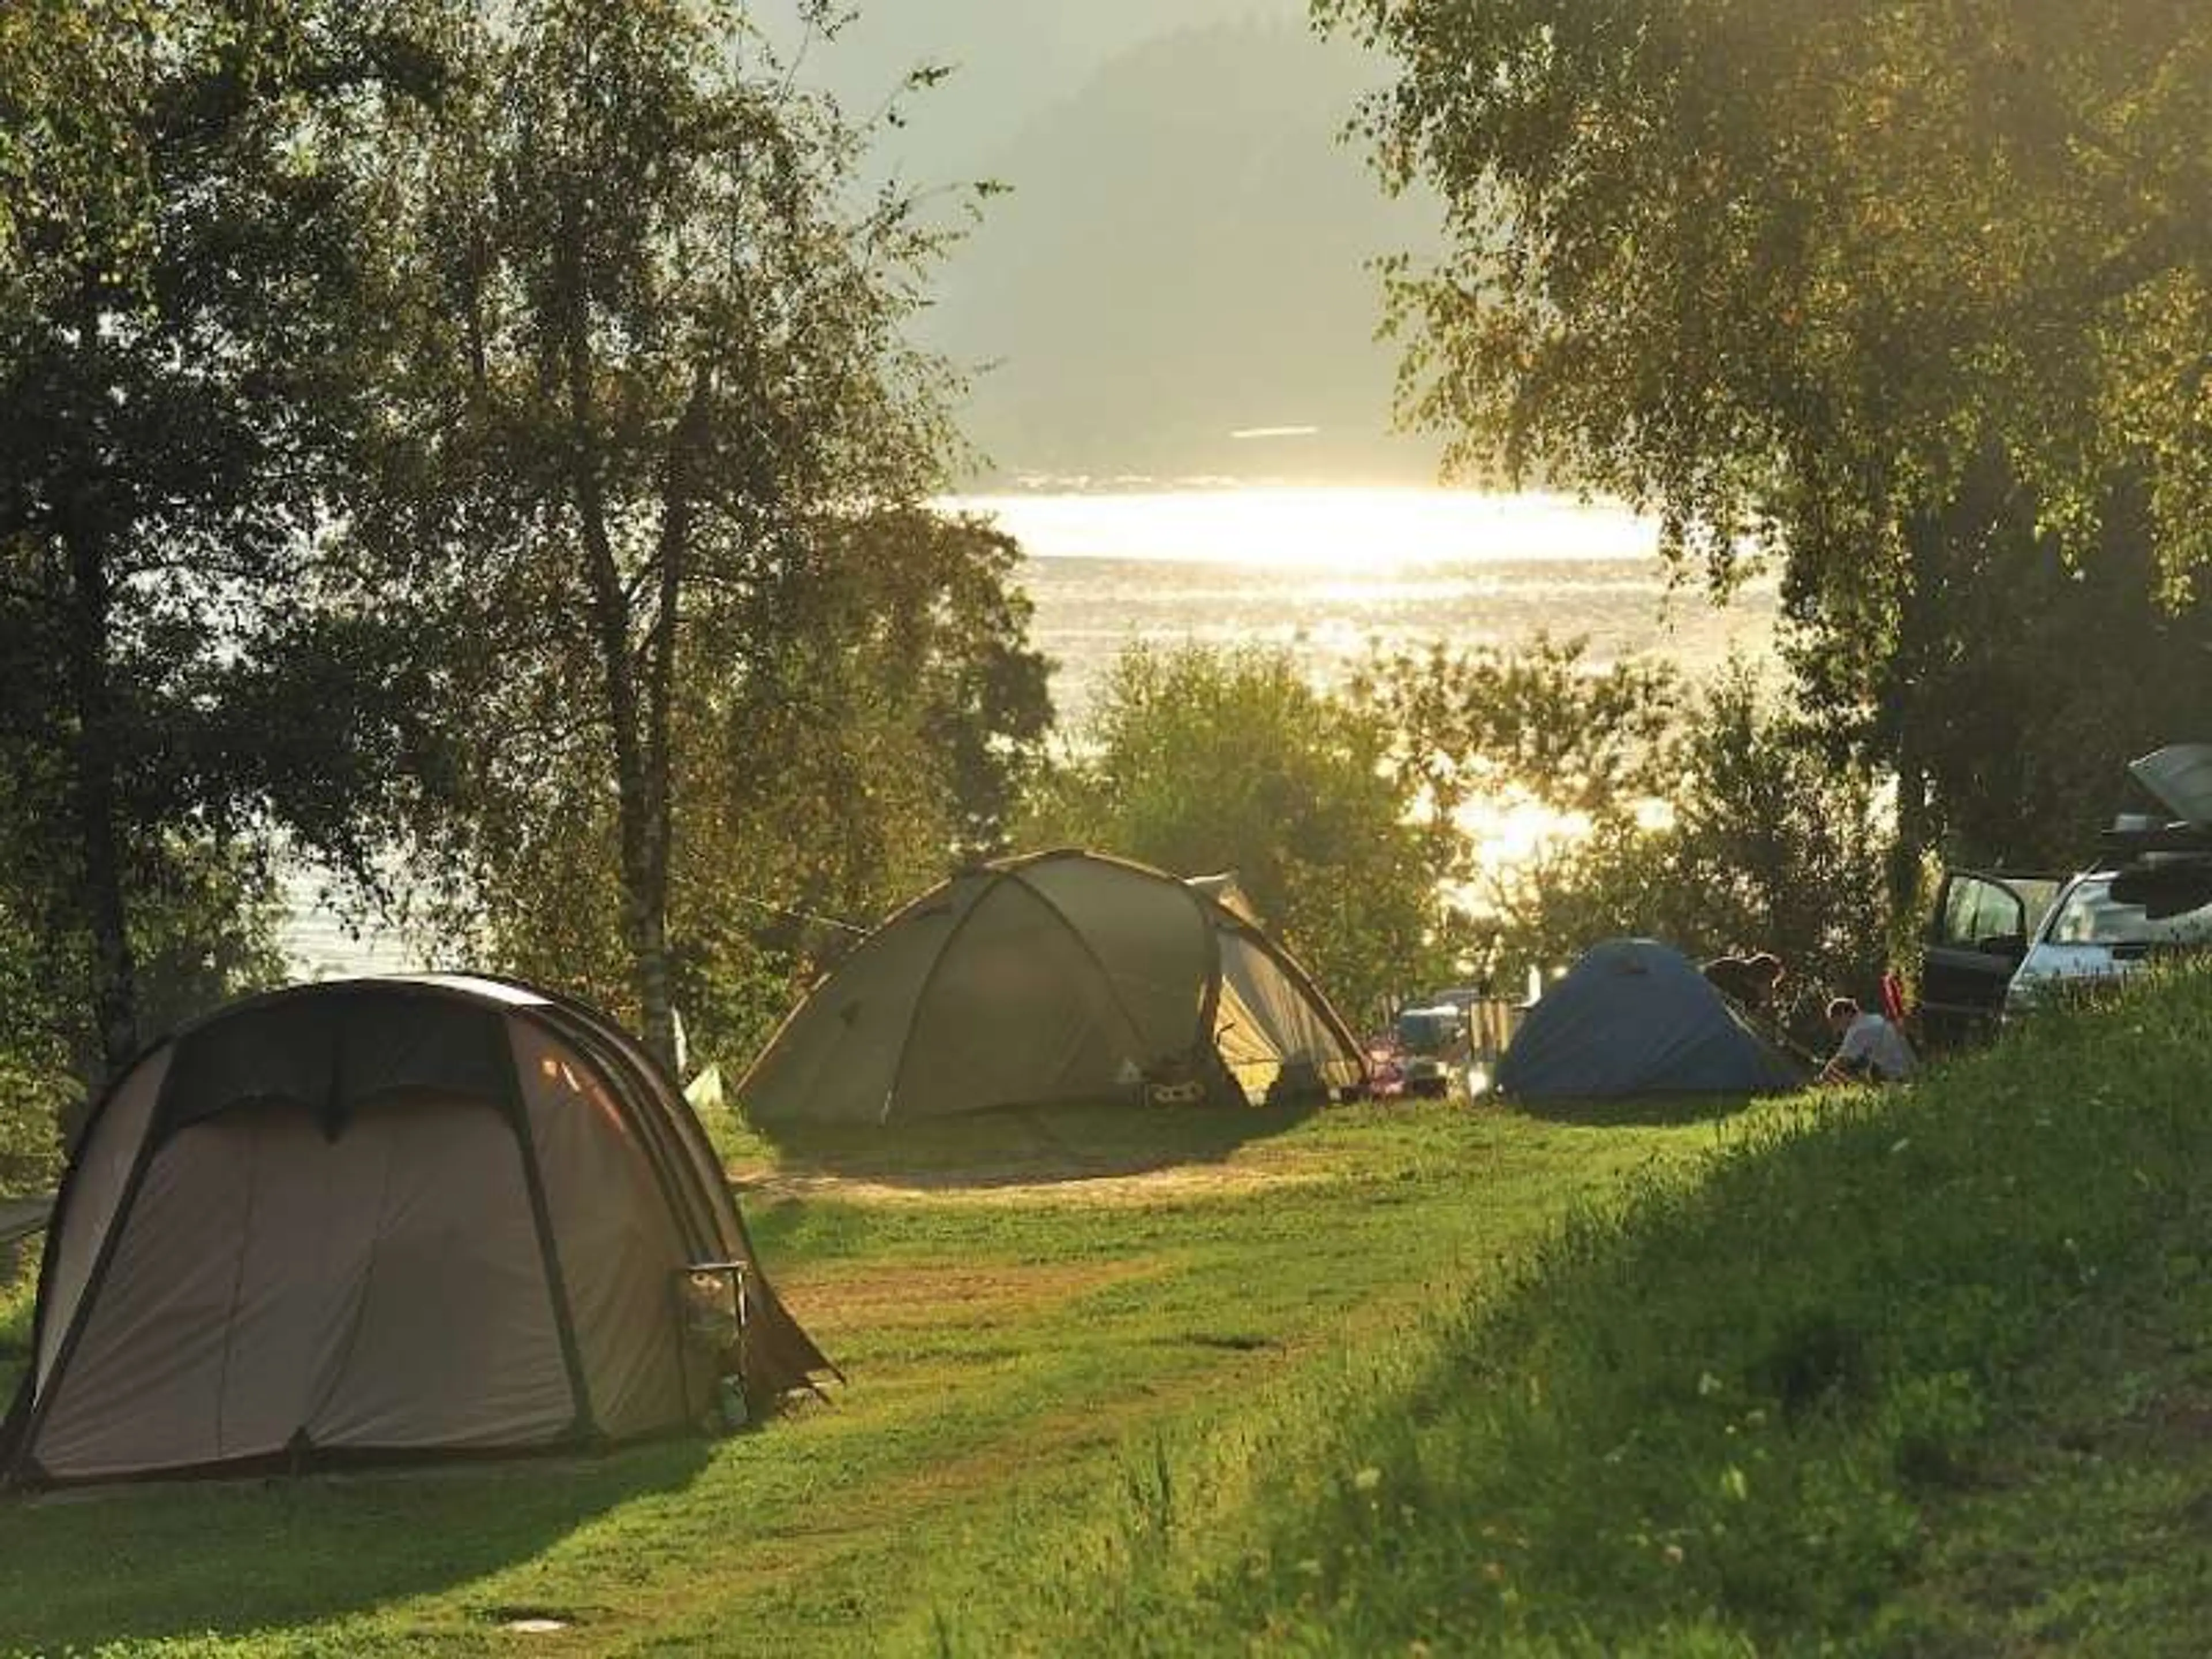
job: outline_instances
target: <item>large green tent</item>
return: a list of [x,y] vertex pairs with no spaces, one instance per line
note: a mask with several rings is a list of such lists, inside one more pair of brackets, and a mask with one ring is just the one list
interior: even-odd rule
[[814,990],[775,1036],[737,1091],[748,1117],[760,1125],[904,1122],[1003,1107],[1081,1102],[1208,1099],[1223,1103],[1323,1097],[1358,1083],[1364,1071],[1358,1045],[1306,973],[1249,916],[1198,886],[1135,863],[1078,850],[1059,850],[994,862],[958,874],[897,912]]

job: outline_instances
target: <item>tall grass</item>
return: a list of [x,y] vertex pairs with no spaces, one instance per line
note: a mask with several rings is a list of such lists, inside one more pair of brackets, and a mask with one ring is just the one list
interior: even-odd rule
[[1139,1474],[1120,1549],[1086,1580],[1008,1589],[1005,1628],[987,1607],[945,1621],[945,1644],[981,1652],[1018,1629],[1021,1645],[1133,1653],[1410,1651],[1732,1653],[1885,1642],[1893,1595],[1922,1553],[1929,1511],[1972,1486],[2019,1419],[2023,1370],[2122,1291],[2153,1303],[2200,1279],[2212,1200],[2212,982],[2200,975],[2159,985],[2105,1014],[2057,1017],[1910,1091],[1838,1096],[1808,1117],[1762,1121],[1695,1176],[1655,1170],[1622,1207],[1581,1212],[1528,1262],[1510,1294],[1480,1304],[1346,1376],[1333,1401],[1305,1401],[1249,1498],[1202,1531],[1169,1524],[1173,1492],[1204,1484],[1205,1459]]

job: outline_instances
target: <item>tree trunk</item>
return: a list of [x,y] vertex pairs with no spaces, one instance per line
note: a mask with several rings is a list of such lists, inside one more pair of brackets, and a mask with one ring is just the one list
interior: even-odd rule
[[[583,544],[584,572],[604,678],[617,778],[624,929],[644,1045],[674,1075],[678,1061],[667,948],[668,801],[666,741],[656,738],[664,694],[653,696],[651,707],[641,698],[632,641],[633,608],[612,543],[602,475],[604,462],[595,399],[586,283],[573,203],[565,213],[558,261],[570,434],[571,482]],[[652,659],[656,673],[672,671],[672,646],[664,671],[658,649]]]
[[70,681],[77,726],[74,798],[76,834],[81,843],[83,917],[92,945],[91,988],[104,1073],[112,1077],[133,1058],[138,1048],[135,958],[129,935],[116,798],[119,761],[108,657],[112,594],[103,551],[89,524],[72,524],[67,539],[73,587],[67,615]]
[[1895,835],[1887,865],[1887,929],[1895,949],[1904,945],[1920,899],[1924,860],[1937,838],[1923,723],[1942,716],[1930,704],[1928,667],[1931,656],[1929,633],[1936,625],[1933,597],[1942,580],[1944,545],[1951,529],[1940,513],[1915,514],[1903,526],[1908,562],[1907,586],[1900,612],[1899,647],[1890,672],[1888,717],[1893,721],[1897,792]]
[[624,931],[645,1045],[673,1074],[678,1066],[675,1021],[670,983],[666,925],[668,891],[668,799],[665,754],[656,755],[641,725],[644,714],[631,647],[630,609],[609,537],[594,466],[579,466],[577,495],[612,739],[617,791]]
[[1919,902],[1924,858],[1930,844],[1928,781],[1925,769],[1910,746],[1901,752],[1898,760],[1896,832],[1887,864],[1887,897],[1890,933],[1900,941]]
[[649,1051],[674,1073],[678,1062],[674,1012],[670,982],[666,927],[668,889],[667,795],[665,776],[656,779],[640,732],[641,702],[629,647],[629,611],[601,519],[586,533],[587,559],[616,765],[624,933],[641,1017],[641,1035]]

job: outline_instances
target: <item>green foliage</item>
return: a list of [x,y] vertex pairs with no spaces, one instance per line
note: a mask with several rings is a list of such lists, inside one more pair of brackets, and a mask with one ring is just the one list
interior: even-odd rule
[[[135,959],[140,933],[172,926],[171,888],[283,817],[293,783],[349,768],[357,785],[374,769],[355,763],[356,711],[383,682],[320,680],[320,702],[269,726],[269,712],[295,701],[274,683],[273,642],[307,625],[322,535],[345,489],[383,339],[374,201],[377,110],[420,76],[410,3],[234,5],[215,0],[72,6],[32,0],[0,22],[0,175],[15,180],[0,227],[0,817],[10,875],[72,977],[55,988],[109,1066],[128,1056],[165,993],[159,964]],[[302,818],[302,828],[356,848],[368,790],[342,821]]]
[[1031,845],[1073,844],[1128,856],[1185,877],[1233,870],[1264,921],[1355,1022],[1371,1017],[1390,999],[1419,994],[1449,976],[1437,885],[1449,875],[1412,819],[1413,786],[1390,766],[1392,732],[1375,713],[1313,690],[1286,655],[1268,650],[1132,647],[1115,662],[1071,752],[1042,784],[1023,838]]
[[[46,1191],[59,1179],[65,1138],[103,1067],[97,1032],[88,1019],[82,988],[90,980],[91,941],[55,911],[50,893],[33,872],[19,868],[0,881],[0,1196]],[[272,945],[276,915],[266,881],[252,859],[172,837],[142,851],[135,861],[131,945],[139,970],[139,1014],[149,1033],[167,1030],[234,994],[271,981],[279,968]]]
[[1889,672],[1902,683],[1893,696],[1863,680],[1859,647],[1834,636],[1808,633],[1791,653],[1802,698],[1831,732],[1856,733],[1861,749],[1894,755],[1908,745],[1924,760],[1930,784],[1930,836],[1948,861],[1972,866],[2066,871],[2083,863],[2122,798],[2123,763],[2168,743],[2197,738],[2212,696],[2212,604],[2194,593],[2161,595],[2156,548],[2136,491],[2121,488],[2103,507],[2093,551],[2076,561],[2027,527],[2035,503],[2018,484],[1987,470],[1976,475],[1942,517],[1940,576],[1917,599],[1917,616]]
[[[501,958],[629,1012],[656,1051],[672,1054],[677,997],[709,985],[744,1003],[789,952],[741,925],[727,900],[871,908],[890,877],[994,830],[1014,775],[1047,718],[1041,674],[1006,582],[1012,550],[975,527],[940,525],[922,512],[956,446],[941,407],[948,374],[904,340],[930,265],[961,224],[896,189],[870,195],[860,181],[869,131],[777,63],[738,6],[538,2],[477,15],[453,49],[454,86],[404,200],[409,340],[380,453],[381,490],[353,527],[372,584],[400,585],[443,669],[440,705],[458,750],[451,792],[434,801],[424,839],[444,850]],[[701,1012],[726,1030],[758,1019],[751,1005]],[[933,788],[954,800],[922,828]]]
[[1390,761],[1401,787],[1419,802],[1440,854],[1462,849],[1462,813],[1473,805],[1509,809],[1531,803],[1554,815],[1603,818],[1661,793],[1669,768],[1668,749],[1684,693],[1679,672],[1669,665],[1633,658],[1600,669],[1587,662],[1588,641],[1539,635],[1524,646],[1455,652],[1440,640],[1424,651],[1378,654],[1353,680],[1352,698],[1393,733]]
[[0,1196],[44,1190],[59,1171],[62,1119],[73,1095],[71,1036],[86,1037],[82,1026],[66,1022],[53,984],[52,959],[18,890],[0,883]]
[[[1361,711],[1389,729],[1391,775],[1421,806],[1432,866],[1457,884],[1464,910],[1455,928],[1459,946],[1493,981],[1508,986],[1570,963],[1601,939],[1632,934],[1662,939],[1696,957],[1764,949],[1785,958],[1797,999],[1818,1003],[1837,985],[1864,988],[1886,962],[1889,915],[1881,894],[1889,820],[1885,803],[1861,769],[1842,763],[1741,663],[1695,690],[1668,665],[1631,659],[1598,670],[1587,662],[1585,641],[1540,637],[1526,647],[1455,653],[1443,646],[1376,659],[1356,679],[1352,694]],[[1555,825],[1525,862],[1485,865],[1475,812],[1531,807]]]
[[[2212,24],[2186,0],[2103,9],[1990,0],[1941,7],[1628,0],[1320,0],[1316,10],[1395,54],[1402,78],[1368,107],[1368,131],[1391,184],[1433,183],[1448,203],[1453,251],[1434,269],[1395,266],[1395,313],[1408,339],[1405,398],[1413,414],[1453,434],[1461,459],[1594,485],[1661,514],[1671,553],[1724,586],[1759,556],[1778,560],[1802,691],[1830,734],[1899,776],[1894,903],[1906,900],[1920,853],[1951,834],[1961,851],[2043,854],[2095,807],[2030,792],[2111,775],[2146,731],[2171,739],[2203,695],[2208,505],[2201,194]],[[2189,700],[2171,698],[2154,661],[2176,671]]]
[[[1402,270],[1405,320],[1421,328],[1410,368],[1418,406],[1486,451],[1583,476],[1666,509],[1676,536],[1725,567],[1737,532],[1761,527],[1829,538],[1790,556],[1863,565],[1911,512],[1940,508],[1990,444],[2021,458],[2063,520],[2094,525],[2112,477],[2135,470],[2185,500],[2193,465],[2166,436],[2203,376],[2186,323],[2196,291],[2187,180],[2199,176],[2212,29],[2185,0],[2148,0],[2125,14],[1983,0],[1934,11],[1789,1],[1750,11],[1720,0],[1656,8],[1644,0],[1519,0],[1470,9],[1438,0],[1322,0],[1316,10],[1393,52],[1403,78],[1367,111],[1385,178],[1438,185],[1452,215],[1453,257],[1432,274]],[[2197,562],[2203,514],[2157,522],[2179,569]],[[2138,407],[2135,422],[2112,420],[2114,401]]]
[[[684,805],[683,833],[673,845],[670,907],[672,986],[692,1051],[735,1066],[755,1051],[797,995],[857,938],[848,918],[869,924],[938,879],[959,856],[998,849],[1011,794],[1036,757],[1051,717],[1042,661],[1025,647],[1027,602],[1009,586],[1015,547],[997,533],[918,512],[859,524],[815,586],[816,622],[763,643],[753,674],[729,686],[690,685],[678,706],[672,748],[675,794]],[[617,827],[590,750],[580,744],[552,774],[532,781],[526,809],[489,812],[475,829],[479,920],[487,958],[527,979],[569,988],[606,1007],[634,1006],[621,921]]]
[[1889,917],[1881,890],[1888,825],[1881,801],[1861,774],[1836,766],[1823,748],[1779,708],[1747,669],[1738,666],[1697,695],[1665,749],[1672,772],[1653,799],[1597,819],[1589,837],[1558,843],[1534,866],[1493,886],[1498,950],[1512,978],[1529,968],[1567,963],[1595,939],[1626,934],[1661,938],[1697,958],[1759,949],[1781,956],[1790,975],[1784,988],[1802,1027],[1818,1042],[1820,1006],[1833,994],[1872,997],[1874,981],[1888,958]]
[[[46,1189],[58,1179],[64,1142],[106,1069],[98,1034],[88,1018],[83,988],[92,980],[90,938],[60,909],[34,870],[20,869],[0,879],[0,1194]],[[273,884],[254,851],[169,836],[134,851],[130,941],[137,971],[138,1018],[149,1039],[208,1011],[230,997],[276,982],[283,967],[274,944],[281,914]]]

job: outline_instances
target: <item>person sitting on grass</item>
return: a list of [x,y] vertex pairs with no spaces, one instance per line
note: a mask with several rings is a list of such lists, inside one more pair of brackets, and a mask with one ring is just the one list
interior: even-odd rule
[[1826,1012],[1830,1029],[1839,1037],[1839,1047],[1822,1071],[1820,1080],[1824,1084],[1904,1082],[1910,1079],[1917,1071],[1917,1060],[1900,1030],[1881,1014],[1863,1012],[1855,999],[1838,996],[1828,1003]]

